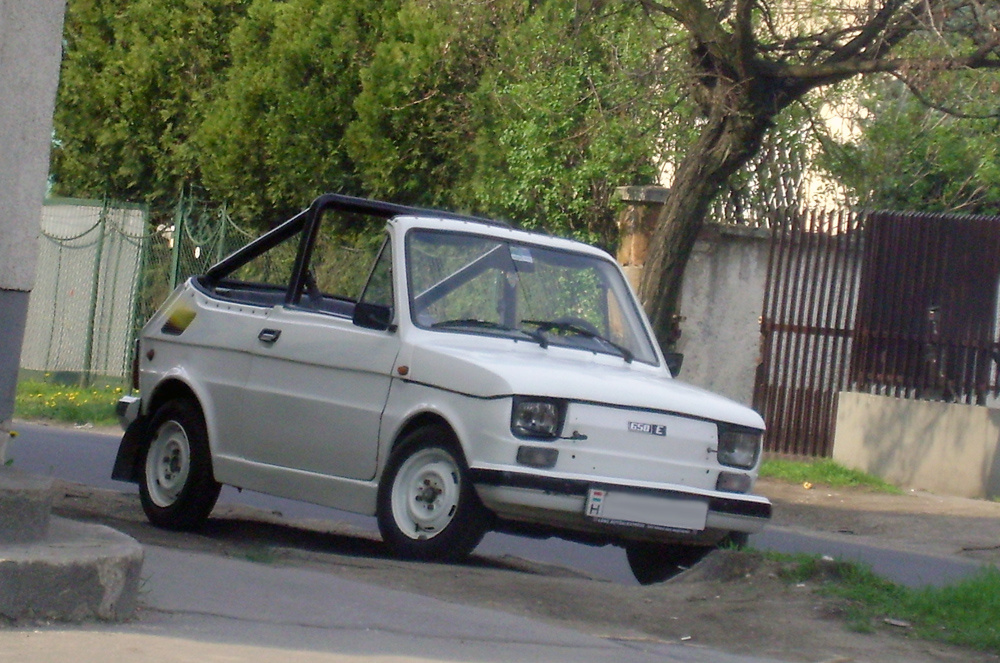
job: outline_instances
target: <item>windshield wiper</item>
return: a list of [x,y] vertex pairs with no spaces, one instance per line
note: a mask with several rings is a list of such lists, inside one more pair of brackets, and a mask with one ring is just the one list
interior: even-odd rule
[[[575,334],[588,338],[594,339],[605,344],[618,352],[627,363],[631,363],[634,357],[633,353],[627,348],[603,336],[596,331],[588,328],[579,323],[560,320],[545,321],[537,320],[522,320],[523,324],[537,325],[536,334],[543,337],[545,332],[558,330]],[[542,347],[548,346],[546,342]]]
[[526,335],[536,342],[543,348],[547,348],[549,344],[549,340],[544,334],[539,331],[520,329],[509,327],[496,322],[475,318],[447,320],[434,323],[430,326],[435,329],[444,328],[462,328],[485,329]]
[[492,329],[506,331],[516,331],[516,330],[498,323],[482,319],[474,318],[466,318],[464,319],[457,319],[440,321],[432,324],[430,328],[466,327]]

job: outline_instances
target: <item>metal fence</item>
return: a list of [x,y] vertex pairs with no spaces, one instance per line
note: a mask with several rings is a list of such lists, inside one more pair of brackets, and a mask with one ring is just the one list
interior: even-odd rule
[[761,320],[761,363],[758,369],[754,393],[754,405],[764,417],[767,427],[765,446],[769,452],[805,456],[829,456],[832,452],[837,393],[847,388],[862,247],[864,217],[844,212],[801,211],[792,209],[774,215],[772,242]]
[[994,405],[1000,391],[1000,217],[890,212],[842,213],[792,212],[775,221],[767,284],[761,319],[761,357],[753,402],[767,421],[766,449],[773,453],[820,457],[831,455],[838,393],[847,390],[905,398]]
[[162,222],[150,229],[145,249],[144,267],[137,302],[137,317],[140,326],[150,317],[176,286],[192,275],[204,273],[209,267],[245,244],[260,233],[240,228],[230,217],[226,206],[203,201],[190,193],[179,197],[170,220]]
[[133,342],[137,332],[177,284],[189,276],[200,273],[256,234],[235,226],[224,207],[201,203],[188,194],[177,201],[172,220],[150,227],[148,210],[142,205],[72,199],[50,199],[44,204],[35,281],[30,301],[20,368],[51,374],[63,381],[77,381],[86,385],[96,378],[123,379],[128,373]]
[[871,214],[865,225],[866,240],[854,338],[856,346],[851,363],[851,380],[855,390],[903,397],[985,404],[1000,393],[1000,299],[997,292],[1000,281],[1000,216],[984,216],[880,212]]
[[140,205],[113,204],[71,199],[46,200],[43,210],[35,282],[30,301],[21,359],[21,368],[85,376],[96,375],[123,376],[134,323],[137,275],[141,272],[147,214],[146,209]]

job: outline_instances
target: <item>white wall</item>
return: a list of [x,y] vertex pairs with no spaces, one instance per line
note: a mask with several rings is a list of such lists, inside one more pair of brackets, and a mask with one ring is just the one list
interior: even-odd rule
[[713,226],[703,231],[697,242],[685,272],[680,309],[682,333],[676,348],[685,355],[680,377],[683,381],[711,390],[748,405],[752,404],[755,375],[760,353],[760,319],[768,268],[769,231]]
[[1000,497],[1000,411],[982,406],[902,399],[886,396],[840,392],[833,456],[837,463],[873,474],[899,486],[944,494],[975,498]]

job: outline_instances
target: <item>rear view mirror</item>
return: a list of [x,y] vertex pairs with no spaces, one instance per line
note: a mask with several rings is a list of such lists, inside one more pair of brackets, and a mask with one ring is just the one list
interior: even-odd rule
[[683,363],[684,355],[681,353],[673,352],[669,352],[664,355],[666,364],[672,376],[676,377],[680,372]]
[[367,302],[358,302],[355,306],[352,318],[353,323],[357,326],[365,328],[384,331],[391,330],[392,311],[390,307],[383,305]]

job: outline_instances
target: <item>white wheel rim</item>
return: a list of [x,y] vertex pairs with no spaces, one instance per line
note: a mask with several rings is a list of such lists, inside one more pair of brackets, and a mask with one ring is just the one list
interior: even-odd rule
[[171,420],[161,425],[151,443],[146,460],[146,484],[151,501],[159,507],[168,507],[174,504],[186,484],[190,468],[190,444],[184,428],[176,422]]
[[405,460],[397,473],[392,488],[392,513],[396,524],[403,534],[414,540],[423,540],[432,538],[441,532],[453,519],[458,507],[460,496],[460,469],[452,456],[444,450],[433,448],[419,451]]

